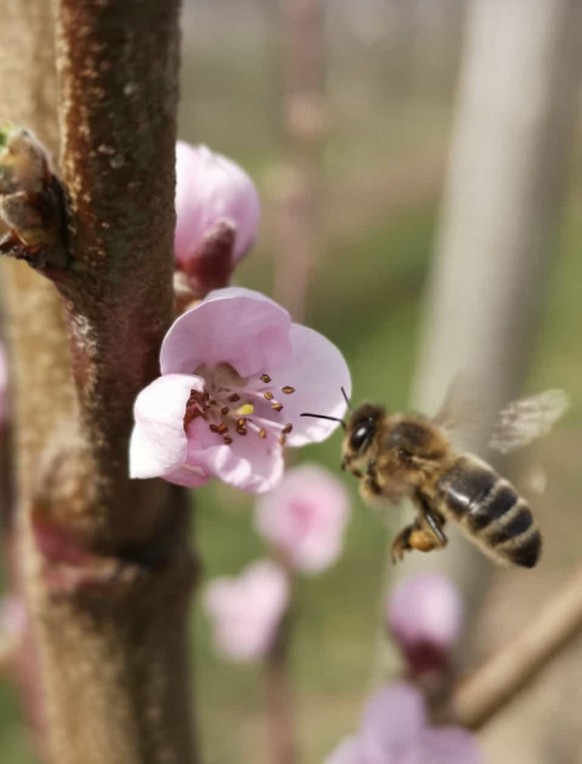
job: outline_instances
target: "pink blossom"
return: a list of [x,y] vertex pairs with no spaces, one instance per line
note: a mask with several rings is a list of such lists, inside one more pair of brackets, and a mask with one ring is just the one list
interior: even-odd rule
[[7,409],[6,401],[8,378],[6,359],[4,347],[0,341],[0,428],[2,428],[5,420]]
[[450,653],[459,635],[462,623],[462,600],[456,587],[446,576],[436,573],[420,573],[409,578],[399,584],[390,594],[387,605],[387,617],[389,628],[404,654],[412,670],[416,673],[441,670],[446,667]]
[[136,423],[130,446],[130,473],[135,478],[163,477],[171,482],[190,487],[201,486],[212,476],[248,492],[264,492],[273,488],[283,474],[283,445],[298,446],[324,440],[337,428],[337,422],[300,416],[303,411],[341,417],[346,406],[340,387],[350,392],[350,375],[343,356],[333,344],[312,329],[293,323],[287,311],[263,295],[246,289],[232,287],[214,291],[203,301],[177,319],[166,335],[161,348],[161,376],[139,394],[134,409]]
[[234,162],[202,145],[194,146],[178,141],[176,148],[176,204],[175,254],[178,265],[189,276],[204,280],[217,268],[224,278],[222,285],[226,285],[233,265],[244,256],[255,240],[260,214],[260,205],[256,189],[250,177]]
[[450,727],[428,728],[426,705],[422,693],[412,685],[401,682],[385,686],[372,695],[365,707],[358,732],[352,737],[345,739],[326,760],[324,764],[481,764],[482,760],[473,736],[462,728]]
[[214,638],[217,649],[225,656],[233,660],[253,660],[261,657],[267,652],[275,637],[278,625],[289,601],[289,582],[283,571],[272,561],[260,561],[249,566],[238,577],[223,577],[216,579],[208,584],[203,595],[203,606],[214,627]]
[[345,527],[349,517],[349,500],[347,492],[340,481],[328,471],[312,464],[295,468],[286,473],[276,488],[259,499],[255,512],[255,525],[260,534],[277,548],[295,569],[308,573],[317,573],[330,566],[341,553]]

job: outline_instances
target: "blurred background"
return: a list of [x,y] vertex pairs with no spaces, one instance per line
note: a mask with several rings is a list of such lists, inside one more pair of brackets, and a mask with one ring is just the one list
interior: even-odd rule
[[[547,489],[531,500],[546,540],[542,563],[533,571],[497,571],[462,545],[422,561],[425,567],[449,571],[466,590],[470,628],[459,660],[469,665],[525,629],[542,601],[548,600],[581,558],[582,336],[582,188],[577,29],[575,0],[341,0],[192,0],[184,3],[182,81],[179,137],[236,158],[258,184],[264,209],[259,241],[236,274],[237,283],[275,296],[297,319],[321,331],[340,347],[352,370],[354,400],[384,401],[391,409],[420,408],[430,412],[454,373],[465,366],[477,371],[487,411],[516,395],[556,387],[567,389],[573,406],[551,435],[507,466],[526,493],[533,468],[542,464]],[[342,558],[328,573],[299,580],[291,661],[302,762],[318,762],[356,725],[362,702],[378,678],[378,665],[391,659],[379,656],[381,594],[386,584],[388,544],[400,515],[379,515],[361,505],[354,479],[344,478],[353,496],[354,513]],[[479,735],[487,761],[499,764],[582,762],[581,686],[582,644],[579,639]],[[261,667],[226,663],[213,654],[208,623],[193,611],[193,656],[201,739],[208,764],[265,761]],[[197,492],[195,535],[206,578],[236,573],[265,550],[250,523],[251,498],[217,483]],[[12,688],[0,683],[0,748],[2,761],[18,764],[33,762]],[[299,461],[315,461],[339,473],[340,435],[293,455]],[[404,576],[418,564],[411,559],[397,573]]]

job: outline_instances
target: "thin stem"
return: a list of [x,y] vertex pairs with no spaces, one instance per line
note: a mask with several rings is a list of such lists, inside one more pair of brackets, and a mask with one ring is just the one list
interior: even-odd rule
[[294,714],[293,693],[289,678],[289,651],[292,620],[289,610],[280,622],[275,639],[266,657],[265,664],[265,684],[267,727],[269,758],[270,764],[294,764],[297,759],[297,750]]
[[530,622],[522,634],[506,647],[493,656],[455,687],[445,717],[463,726],[474,729],[480,728],[507,705],[522,689],[535,679],[552,658],[580,633],[582,626],[582,569],[579,569],[542,610],[540,614]]

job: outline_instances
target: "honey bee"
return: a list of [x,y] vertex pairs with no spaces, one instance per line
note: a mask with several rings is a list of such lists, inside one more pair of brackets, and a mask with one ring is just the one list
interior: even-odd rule
[[[511,564],[531,568],[539,559],[542,543],[539,528],[527,503],[508,480],[502,477],[486,462],[471,453],[460,450],[454,445],[453,385],[442,408],[433,419],[414,414],[388,413],[383,406],[365,403],[354,409],[347,421],[340,420],[344,430],[341,467],[360,479],[360,494],[368,504],[397,503],[408,497],[418,511],[414,522],[400,531],[393,541],[391,549],[392,562],[400,561],[406,552],[416,550],[427,552],[448,544],[444,529],[447,520],[456,521],[469,539],[494,561],[503,565]],[[501,411],[489,443],[490,447],[504,453],[523,446],[547,432],[568,406],[567,396],[560,390],[550,391],[514,402]]]

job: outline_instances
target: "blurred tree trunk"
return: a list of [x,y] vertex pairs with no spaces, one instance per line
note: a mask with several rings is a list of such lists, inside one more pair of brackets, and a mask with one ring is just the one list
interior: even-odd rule
[[[457,372],[466,370],[476,379],[485,424],[510,399],[520,392],[529,364],[547,289],[549,272],[556,245],[560,209],[564,198],[567,160],[570,152],[572,124],[575,112],[581,12],[579,0],[539,0],[534,7],[530,0],[472,0],[468,11],[464,59],[462,63],[457,116],[436,253],[429,281],[418,366],[411,404],[427,414],[435,411],[443,399],[448,385]],[[488,585],[494,566],[464,540],[456,537],[442,554],[412,555],[396,574],[403,577],[419,569],[442,570],[455,577],[466,597],[469,624]],[[482,447],[486,441],[486,432],[478,433]]]

